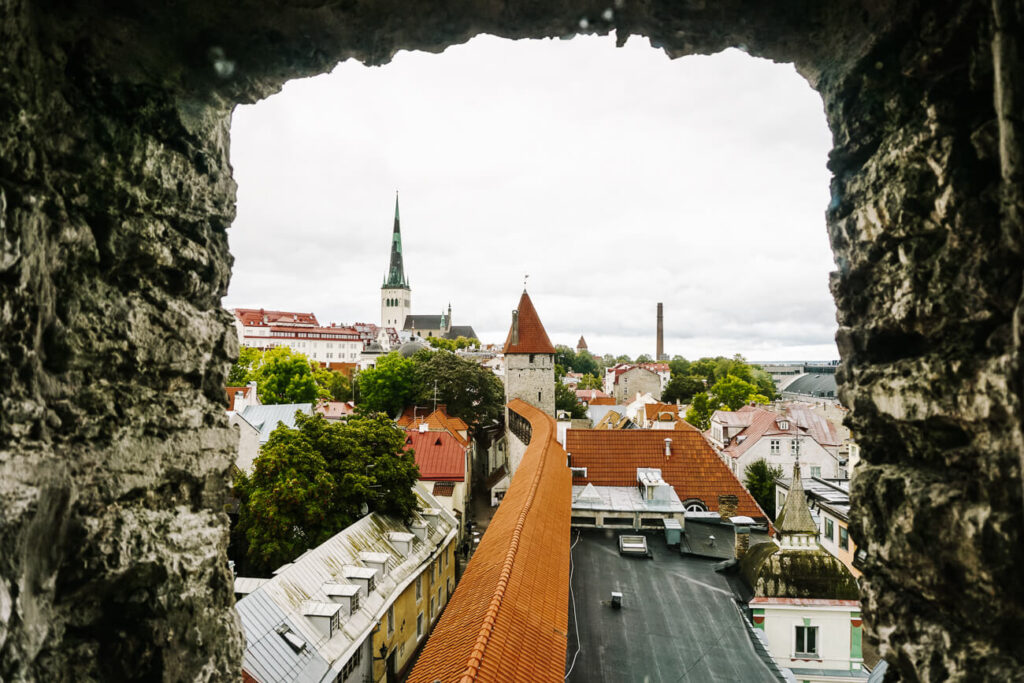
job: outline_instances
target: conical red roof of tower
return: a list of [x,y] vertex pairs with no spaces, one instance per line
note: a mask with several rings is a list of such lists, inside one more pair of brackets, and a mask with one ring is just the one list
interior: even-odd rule
[[512,345],[512,330],[511,326],[504,348],[504,353],[531,353],[554,354],[555,350],[533,305],[528,293],[524,290],[518,306],[518,323],[519,327],[518,344]]

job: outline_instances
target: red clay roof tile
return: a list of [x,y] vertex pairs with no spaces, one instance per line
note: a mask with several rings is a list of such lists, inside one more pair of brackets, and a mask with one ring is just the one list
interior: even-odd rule
[[554,354],[555,350],[543,326],[528,294],[524,289],[518,308],[518,343],[512,344],[513,332],[511,326],[504,348],[504,353],[529,353]]
[[408,680],[412,683],[494,681],[562,681],[564,677],[568,622],[569,547],[572,482],[563,451],[555,439],[555,423],[551,417],[519,400],[513,400],[508,406],[531,422],[532,438],[515,476],[437,626],[433,631]]
[[415,453],[415,460],[420,472],[420,479],[428,481],[465,481],[466,448],[448,432],[407,430],[405,450],[413,449]]
[[[699,499],[712,511],[718,511],[718,495],[732,494],[740,498],[736,514],[762,518],[767,517],[750,494],[714,451],[698,430],[688,425],[675,430],[567,430],[566,435],[566,450],[570,453],[573,467],[586,467],[587,477],[574,479],[574,484],[583,485],[591,482],[596,486],[636,486],[636,468],[660,468],[664,481],[673,486],[680,500]],[[665,456],[665,438],[672,438],[670,457]]]

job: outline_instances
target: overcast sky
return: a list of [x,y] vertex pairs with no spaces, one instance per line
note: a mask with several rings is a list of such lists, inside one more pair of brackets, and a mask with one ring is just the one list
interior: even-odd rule
[[439,313],[451,302],[455,324],[472,324],[484,342],[503,342],[527,273],[532,299],[553,342],[574,346],[581,333],[595,353],[655,354],[655,303],[665,303],[666,353],[689,357],[741,353],[754,360],[836,359],[834,304],[826,283],[834,266],[823,216],[829,200],[827,154],[832,144],[820,98],[792,68],[734,52],[671,60],[639,38],[617,49],[612,38],[578,37],[570,41],[510,41],[480,37],[438,55],[402,52],[383,68],[345,62],[328,75],[288,83],[280,93],[256,105],[236,108],[232,123],[231,158],[238,187],[238,214],[229,236],[236,264],[225,306],[311,311],[323,322],[380,322],[380,285],[387,269],[395,192],[400,191],[405,266],[415,314]]

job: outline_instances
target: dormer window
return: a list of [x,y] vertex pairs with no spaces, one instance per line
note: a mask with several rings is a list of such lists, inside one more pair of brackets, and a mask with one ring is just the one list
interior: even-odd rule
[[782,419],[783,420],[778,420],[778,426],[780,430],[787,431],[789,428],[789,424],[788,420]]

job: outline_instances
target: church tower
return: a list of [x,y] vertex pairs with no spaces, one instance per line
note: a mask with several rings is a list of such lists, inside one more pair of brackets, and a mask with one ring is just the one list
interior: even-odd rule
[[554,347],[550,341],[528,294],[524,288],[518,307],[512,314],[512,324],[504,347],[506,403],[517,397],[554,417],[555,411]]
[[390,256],[390,264],[388,272],[381,289],[381,326],[386,328],[390,327],[399,330],[403,329],[407,317],[411,311],[411,289],[404,273],[403,257],[400,228],[398,196],[396,191],[395,213]]

